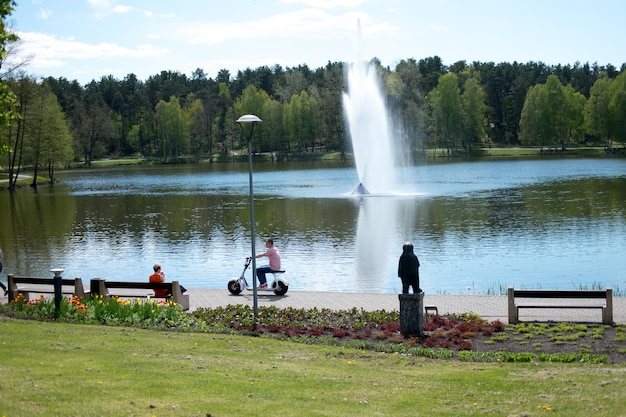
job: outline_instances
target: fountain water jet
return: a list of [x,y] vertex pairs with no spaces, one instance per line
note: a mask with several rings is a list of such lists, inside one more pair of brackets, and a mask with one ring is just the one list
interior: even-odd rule
[[375,66],[360,60],[358,42],[361,37],[360,21],[357,25],[357,60],[347,67],[348,91],[343,94],[343,103],[346,120],[352,141],[354,156],[359,182],[353,194],[385,193],[393,190],[396,184],[395,173],[394,143],[389,131],[388,116],[378,79]]

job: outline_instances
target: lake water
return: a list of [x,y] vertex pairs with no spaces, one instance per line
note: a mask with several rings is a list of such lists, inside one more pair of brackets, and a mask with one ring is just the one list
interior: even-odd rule
[[[401,291],[396,265],[404,242],[413,242],[420,261],[421,288],[430,293],[498,293],[509,285],[522,288],[626,288],[626,159],[495,160],[491,161],[434,163],[407,168],[398,175],[404,182],[381,195],[357,197],[350,194],[358,182],[354,168],[319,162],[281,164],[259,163],[254,166],[256,249],[262,251],[264,237],[274,237],[292,290],[394,293]],[[52,276],[48,269],[65,267],[64,277],[146,280],[155,262],[161,263],[168,280],[178,280],[188,288],[225,288],[229,279],[239,276],[250,247],[249,189],[247,163],[127,167],[71,171],[58,174],[60,182],[54,186],[0,193],[0,247],[5,251],[5,274]]]

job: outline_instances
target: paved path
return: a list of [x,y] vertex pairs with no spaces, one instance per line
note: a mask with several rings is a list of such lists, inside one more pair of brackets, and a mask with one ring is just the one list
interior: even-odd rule
[[[367,310],[399,310],[399,300],[397,294],[351,293],[337,292],[296,291],[290,290],[285,296],[277,296],[270,292],[258,292],[258,306],[269,306],[273,305],[280,308],[290,307],[301,308],[327,308],[333,310],[348,310],[354,307]],[[490,321],[498,319],[504,322],[508,322],[507,296],[466,295],[437,295],[425,294],[424,299],[425,305],[437,306],[439,314],[473,312]],[[227,289],[189,289],[191,310],[201,307],[207,307],[211,308],[233,304],[241,304],[253,306],[253,298],[252,291],[246,291],[237,296],[231,295]],[[601,310],[565,309],[528,310],[521,310],[520,321],[546,321],[550,320],[559,321],[602,322]],[[626,324],[626,297],[613,297],[614,321],[618,324]]]
[[[399,309],[399,300],[397,294],[351,293],[337,292],[296,291],[290,290],[285,296],[277,296],[270,292],[259,292],[258,299],[258,306],[275,306],[279,308],[293,307],[298,308],[327,308],[333,310],[348,310],[354,308],[368,310],[385,310],[390,311]],[[465,295],[439,295],[425,294],[424,301],[425,305],[432,305],[437,307],[439,314],[473,312],[490,321],[499,319],[504,322],[508,322],[507,296]],[[231,295],[226,288],[222,289],[189,289],[191,311],[201,307],[213,308],[218,307],[224,307],[230,304],[241,304],[253,306],[253,296],[252,291],[245,291],[237,296]],[[523,321],[550,321],[601,322],[601,310],[563,309],[549,309],[547,310],[523,310],[519,318]],[[613,297],[614,318],[615,324],[626,324],[626,297]],[[0,302],[7,303],[7,298],[0,293]]]

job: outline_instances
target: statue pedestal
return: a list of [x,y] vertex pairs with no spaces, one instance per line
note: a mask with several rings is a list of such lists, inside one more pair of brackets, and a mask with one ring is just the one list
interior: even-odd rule
[[424,293],[423,291],[417,294],[399,294],[400,308],[400,330],[403,335],[421,335],[423,332],[423,301]]

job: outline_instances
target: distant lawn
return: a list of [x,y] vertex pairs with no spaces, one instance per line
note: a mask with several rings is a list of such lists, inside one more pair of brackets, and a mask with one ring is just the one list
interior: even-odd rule
[[[20,179],[16,182],[16,187],[20,188],[21,187],[27,187],[32,184],[33,178],[31,177],[32,173],[27,173],[28,176],[26,178]],[[9,177],[8,174],[0,173],[0,190],[8,189],[8,181]],[[42,176],[37,176],[37,185],[48,185],[50,182],[50,178]]]
[[604,155],[604,147],[600,146],[568,146],[566,153],[556,152],[555,151],[549,152],[545,146],[543,150],[539,147],[504,147],[494,146],[492,147],[488,147],[474,148],[471,152],[471,156],[502,157],[517,157],[548,156],[552,155],[559,156],[585,155],[590,156],[597,156]]
[[101,167],[115,166],[132,165],[137,165],[144,164],[148,161],[143,158],[116,158],[112,159],[104,159],[100,160],[92,161],[92,166]]
[[626,374],[624,366],[582,364],[530,363],[481,363],[431,359],[355,349],[272,340],[261,337],[152,331],[132,328],[51,323],[0,318],[1,373],[0,386],[0,416],[36,415],[41,416],[75,415],[171,416],[434,416],[467,415],[538,416],[550,412],[569,417],[596,415],[610,416],[622,414],[626,398]]

